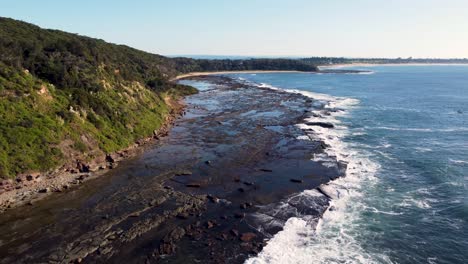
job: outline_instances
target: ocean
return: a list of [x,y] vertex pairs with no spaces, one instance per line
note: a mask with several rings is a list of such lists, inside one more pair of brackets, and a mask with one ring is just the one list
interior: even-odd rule
[[335,128],[310,127],[300,123],[298,127],[313,129],[315,137],[319,137],[331,146],[327,150],[328,157],[314,157],[319,160],[333,157],[349,164],[345,177],[336,180],[322,188],[333,198],[330,208],[315,225],[304,219],[294,217],[289,219],[281,232],[272,237],[259,255],[248,260],[247,263],[468,263],[468,66],[446,66],[438,65],[416,66],[403,65],[399,66],[381,66],[353,67],[349,69],[366,70],[371,72],[356,74],[266,73],[260,74],[230,74],[229,76],[253,83],[263,87],[301,93],[326,103],[328,108],[336,110],[330,116],[317,114],[316,121],[333,123]]

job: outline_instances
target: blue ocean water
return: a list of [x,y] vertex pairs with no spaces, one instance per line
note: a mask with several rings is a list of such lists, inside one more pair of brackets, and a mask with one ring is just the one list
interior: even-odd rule
[[339,193],[329,210],[317,226],[309,226],[299,219],[291,219],[286,224],[285,229],[272,239],[258,257],[248,261],[255,263],[468,263],[468,66],[432,66],[378,66],[353,68],[373,71],[373,74],[316,74],[294,73],[236,74],[231,75],[263,86],[311,92],[310,96],[331,101],[336,107],[346,109],[346,114],[335,116],[338,125],[335,131],[322,129],[316,133],[331,141],[338,156],[350,163],[347,177],[336,181],[331,192]]

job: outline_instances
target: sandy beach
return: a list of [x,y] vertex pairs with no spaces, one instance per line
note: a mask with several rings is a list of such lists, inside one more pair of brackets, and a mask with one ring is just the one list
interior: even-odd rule
[[170,80],[172,81],[176,81],[185,78],[200,76],[214,75],[219,74],[226,74],[245,73],[253,73],[251,74],[260,73],[310,73],[312,72],[294,71],[262,71],[258,70],[256,71],[252,70],[254,71],[226,71],[206,72],[194,72],[180,75]]

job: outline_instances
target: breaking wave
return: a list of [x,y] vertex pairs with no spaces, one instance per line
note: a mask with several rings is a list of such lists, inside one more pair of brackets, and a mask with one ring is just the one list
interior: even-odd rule
[[[301,124],[297,125],[313,140],[320,139],[328,146],[324,153],[315,155],[314,160],[326,166],[337,166],[338,162],[347,163],[346,176],[322,185],[316,190],[308,190],[296,195],[306,202],[311,211],[323,205],[326,210],[321,217],[315,218],[303,210],[299,213],[282,215],[283,221],[273,223],[284,228],[271,238],[258,256],[249,259],[245,262],[249,264],[272,263],[334,263],[391,263],[388,257],[383,254],[370,254],[363,249],[355,234],[355,226],[359,224],[360,213],[368,208],[360,201],[363,195],[362,186],[374,184],[379,180],[374,176],[380,166],[369,158],[370,154],[363,151],[359,147],[345,141],[345,137],[353,134],[347,126],[341,122],[340,117],[346,116],[351,109],[358,106],[359,101],[353,98],[335,97],[329,95],[304,91],[283,89],[262,83],[258,87],[301,94],[313,99],[317,105],[321,105],[323,107],[311,109],[312,115]],[[289,203],[286,201],[276,205],[271,205],[256,216],[267,220],[269,213],[287,212],[286,208]],[[315,122],[328,123],[333,124],[333,128],[325,128],[321,126],[311,125]],[[384,214],[392,214],[395,212],[380,212]],[[328,202],[324,204],[323,200],[326,196]],[[276,214],[274,219],[278,219]]]

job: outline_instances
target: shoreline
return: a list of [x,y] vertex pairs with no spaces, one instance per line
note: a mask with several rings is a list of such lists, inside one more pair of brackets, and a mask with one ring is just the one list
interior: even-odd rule
[[[144,151],[147,146],[154,144],[167,135],[174,124],[174,122],[184,114],[185,105],[182,98],[177,101],[171,113],[166,116],[166,120],[160,128],[154,131],[153,135],[149,137],[138,139],[134,144],[113,153],[107,154],[103,157],[99,157],[87,162],[81,162],[78,160],[70,160],[65,162],[61,167],[42,173],[34,173],[17,175],[16,179],[1,180],[2,190],[0,194],[0,215],[8,210],[27,205],[30,206],[39,201],[56,193],[61,193],[67,190],[77,187],[90,180],[95,179],[103,175],[116,168],[120,162],[127,160],[135,156]],[[77,164],[77,168],[70,168],[70,164]],[[79,164],[83,167],[78,169]]]
[[257,70],[235,71],[221,71],[199,72],[193,72],[179,75],[175,77],[170,79],[170,81],[175,82],[179,80],[193,77],[204,76],[229,74],[244,73],[248,74],[275,73],[298,73],[311,74],[321,73],[322,70],[333,69],[345,68],[350,67],[363,67],[386,66],[468,66],[468,63],[384,63],[380,64],[376,63],[350,63],[348,64],[319,65],[317,66],[320,71],[307,71],[285,70]]
[[250,73],[254,74],[259,73],[317,73],[315,72],[298,71],[290,70],[292,71],[282,70],[250,70],[246,71],[222,71],[202,72],[195,72],[179,75],[169,80],[172,81],[177,81],[183,79],[192,77],[205,76],[221,74],[225,74],[246,73]]
[[[325,154],[327,146],[318,138],[296,126],[315,114],[312,110],[320,111],[324,116],[335,110],[315,105],[315,100],[304,95],[243,83],[229,77],[217,76],[198,76],[193,79],[210,82],[218,88],[186,98],[187,114],[176,122],[169,135],[156,146],[148,148],[144,155],[125,161],[108,175],[73,190],[73,196],[68,192],[34,204],[27,210],[11,210],[0,216],[2,238],[5,242],[0,252],[6,255],[5,263],[29,259],[73,261],[81,258],[85,262],[112,262],[117,261],[140,262],[147,260],[168,262],[195,259],[205,263],[242,263],[253,255],[257,255],[266,244],[266,240],[279,232],[290,217],[321,216],[329,206],[330,198],[321,192],[321,185],[345,175],[346,165],[335,160],[333,167],[312,159],[317,154]],[[67,230],[60,233],[61,239],[51,241],[50,234],[56,230]],[[286,210],[270,210],[292,198]],[[45,246],[37,247],[31,244],[30,229],[38,230],[34,235],[34,243]],[[304,190],[312,190],[314,197],[300,195]],[[18,254],[18,248],[29,248],[26,254]],[[328,126],[322,123],[311,123],[312,126]],[[20,222],[27,217],[29,222]],[[311,199],[317,202],[311,205]]]

